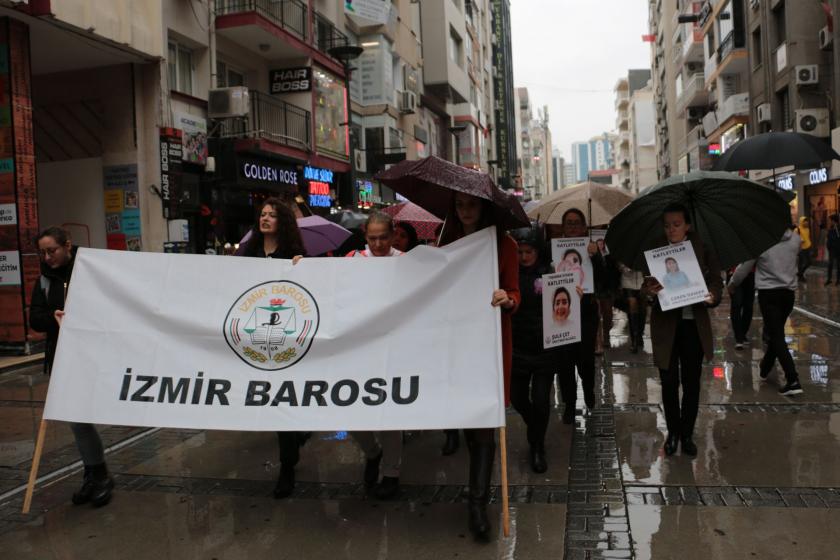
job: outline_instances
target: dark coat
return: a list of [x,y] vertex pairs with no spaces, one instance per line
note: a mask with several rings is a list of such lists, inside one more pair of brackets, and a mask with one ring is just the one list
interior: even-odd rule
[[[67,265],[56,269],[52,269],[42,262],[41,267],[41,276],[33,287],[29,316],[30,327],[35,331],[45,333],[47,337],[46,343],[44,369],[48,375],[51,371],[55,355],[59,331],[59,326],[54,316],[55,310],[64,310],[65,295],[72,273],[77,247],[73,246],[71,250],[71,259]],[[46,284],[48,288],[46,293],[41,284]]]
[[830,253],[840,255],[840,228],[837,226],[831,226],[828,230],[826,246]]
[[513,345],[513,368],[514,374],[520,370],[530,373],[545,371],[553,373],[556,367],[559,356],[557,349],[543,349],[543,312],[542,275],[553,272],[549,263],[538,263],[533,266],[527,267],[519,266],[519,281],[521,300],[518,310],[512,317]]
[[[722,282],[720,266],[716,254],[706,248],[696,233],[690,232],[687,238],[691,243],[707,286],[714,299],[713,305],[699,303],[691,306],[705,358],[711,360],[713,356],[713,340],[711,324],[708,308],[717,306],[720,302],[722,291]],[[682,318],[683,308],[674,309],[666,312],[662,311],[657,298],[652,305],[650,323],[651,335],[655,365],[660,369],[668,369],[670,364],[672,351],[677,327]],[[659,246],[668,245],[668,241],[663,237]]]

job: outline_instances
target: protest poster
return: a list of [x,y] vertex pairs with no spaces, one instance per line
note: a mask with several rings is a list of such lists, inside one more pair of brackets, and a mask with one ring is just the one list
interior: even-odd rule
[[499,287],[495,228],[488,228],[441,248],[421,246],[398,258],[358,259],[305,258],[295,266],[290,260],[78,249],[43,417],[52,420],[136,426],[263,431],[389,430],[498,427],[505,423],[500,309],[489,305],[491,294]]
[[609,255],[609,250],[605,243],[605,239],[607,231],[606,229],[592,229],[590,233],[591,234],[591,238],[596,244],[601,255],[605,256]]
[[687,306],[704,301],[708,293],[707,286],[692,246],[690,242],[682,242],[644,252],[650,274],[656,278],[664,288],[657,295],[663,311]]
[[552,264],[555,272],[574,272],[577,280],[577,285],[581,286],[586,294],[594,293],[593,267],[588,252],[589,238],[556,238],[551,240]]
[[573,272],[565,272],[542,275],[543,321],[543,347],[546,349],[578,342],[581,338],[581,313],[580,298],[576,289],[577,279]]

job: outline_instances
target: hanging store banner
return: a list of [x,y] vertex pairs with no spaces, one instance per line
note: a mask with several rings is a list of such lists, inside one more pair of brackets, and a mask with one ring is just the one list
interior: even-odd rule
[[78,251],[44,414],[46,419],[120,425],[261,431],[290,430],[386,430],[496,427],[505,424],[499,310],[488,305],[498,281],[495,231],[489,228],[442,248],[422,246],[399,258],[380,259],[307,258],[294,266],[287,260],[109,251],[83,248]]
[[379,25],[383,25],[388,23],[391,6],[391,2],[386,0],[345,0],[345,14],[362,18],[368,21],[368,25],[372,22]]
[[167,219],[174,219],[179,217],[180,211],[182,160],[183,145],[182,140],[182,130],[174,128],[160,128],[160,155],[161,183],[160,190],[163,207],[163,216]]
[[296,93],[312,91],[312,67],[296,67],[294,68],[288,68],[271,70],[269,74],[270,94]]
[[174,118],[176,127],[182,131],[182,161],[202,166],[206,165],[208,154],[207,123],[205,119],[199,116],[180,112],[174,112]]

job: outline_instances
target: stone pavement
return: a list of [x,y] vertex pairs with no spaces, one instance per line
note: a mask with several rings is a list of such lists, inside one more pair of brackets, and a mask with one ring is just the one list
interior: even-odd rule
[[549,471],[540,476],[529,471],[523,424],[513,411],[507,416],[512,531],[509,540],[500,536],[500,488],[494,489],[491,511],[498,534],[489,545],[474,544],[465,528],[466,450],[451,457],[440,457],[441,432],[415,432],[407,435],[400,496],[385,503],[368,498],[360,481],[364,458],[345,432],[317,433],[303,449],[296,491],[290,500],[276,501],[270,495],[278,470],[275,435],[266,433],[103,427],[102,434],[117,484],[114,500],[104,509],[71,506],[69,497],[79,482],[80,465],[68,426],[51,423],[32,514],[20,515],[20,506],[47,384],[37,365],[0,375],[0,548],[3,559],[148,558],[567,558],[831,558],[840,546],[840,414],[840,327],[840,286],[822,287],[823,269],[810,270],[786,331],[806,394],[792,399],[778,396],[775,372],[767,383],[759,380],[760,324],[757,307],[749,347],[735,351],[728,320],[728,300],[713,313],[717,355],[704,369],[696,437],[698,457],[663,456],[664,428],[658,376],[651,362],[649,339],[644,352],[634,355],[626,349],[625,324],[619,315],[612,335],[614,347],[599,362],[598,407],[571,427],[560,423],[560,409],[552,416],[547,447]]

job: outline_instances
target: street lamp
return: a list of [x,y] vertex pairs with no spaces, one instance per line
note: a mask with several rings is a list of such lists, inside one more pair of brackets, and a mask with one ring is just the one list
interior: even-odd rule
[[[353,69],[350,65],[351,61],[356,59],[365,51],[362,47],[355,45],[350,45],[346,44],[330,47],[327,52],[331,56],[340,61],[343,67],[345,75],[345,86],[348,112],[346,125],[349,127],[352,121],[352,103],[350,91],[350,86],[351,74]],[[349,176],[350,190],[347,200],[342,200],[340,188],[337,196],[340,205],[352,205],[353,190],[355,186],[355,144],[352,132],[352,128],[348,129],[350,170]]]

